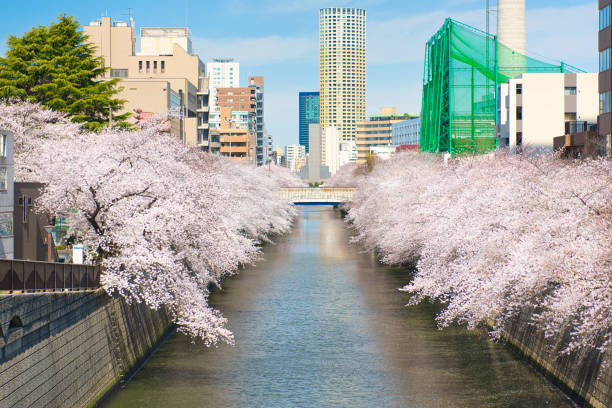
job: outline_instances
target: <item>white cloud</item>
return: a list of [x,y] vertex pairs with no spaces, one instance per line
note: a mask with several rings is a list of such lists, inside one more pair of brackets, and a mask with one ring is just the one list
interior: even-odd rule
[[317,49],[318,38],[300,37],[267,36],[267,37],[235,38],[194,38],[193,42],[197,52],[203,61],[209,61],[213,58],[222,57],[231,57],[245,65],[256,66],[308,59],[316,59],[318,54]]

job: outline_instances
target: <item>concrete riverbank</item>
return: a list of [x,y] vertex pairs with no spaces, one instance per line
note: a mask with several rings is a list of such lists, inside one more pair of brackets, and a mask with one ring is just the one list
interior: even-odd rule
[[172,327],[172,322],[164,311],[153,311],[142,305],[128,305],[124,300],[110,297],[102,290],[87,292],[0,295],[0,406],[41,407],[66,407],[93,406],[138,365]]
[[549,379],[580,403],[592,408],[605,408],[612,407],[612,367],[602,367],[602,354],[596,351],[590,351],[579,354],[559,357],[550,347],[549,341],[545,338],[543,332],[528,324],[531,311],[525,310],[518,320],[504,332],[504,338],[509,346],[525,358]]

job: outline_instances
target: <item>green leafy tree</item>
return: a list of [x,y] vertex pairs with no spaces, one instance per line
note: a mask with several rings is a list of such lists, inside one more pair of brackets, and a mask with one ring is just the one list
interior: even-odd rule
[[4,57],[0,59],[0,98],[7,100],[16,99],[39,103],[54,110],[68,113],[75,122],[84,123],[84,128],[97,131],[109,123],[109,114],[113,114],[112,121],[114,126],[130,127],[126,121],[129,113],[114,116],[113,112],[119,112],[122,108],[124,101],[115,97],[120,90],[117,86],[118,79],[104,81],[100,79],[105,70],[102,57],[96,57],[94,47],[86,42],[87,37],[79,28],[79,24],[72,16],[60,15],[56,23],[46,26],[37,26],[20,37],[12,35],[8,40],[8,49]]

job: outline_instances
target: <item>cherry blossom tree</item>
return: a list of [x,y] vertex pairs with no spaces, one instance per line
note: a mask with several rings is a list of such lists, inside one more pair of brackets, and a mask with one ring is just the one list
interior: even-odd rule
[[69,218],[70,232],[78,236],[89,247],[88,260],[103,265],[102,283],[108,294],[119,294],[131,302],[142,302],[154,309],[166,308],[184,333],[203,340],[206,345],[233,341],[232,333],[225,327],[226,319],[207,305],[211,288],[219,286],[222,279],[260,257],[260,242],[290,231],[296,211],[291,204],[280,199],[275,190],[291,181],[291,175],[277,170],[269,173],[235,161],[189,148],[165,133],[153,121],[137,131],[108,129],[96,134],[81,131],[62,116],[33,105],[0,105],[0,115],[7,126],[16,132],[16,161],[19,177],[46,183],[37,204],[42,211]]
[[530,314],[529,322],[545,332],[551,348],[563,354],[587,352],[596,349],[603,353],[610,348],[612,333],[612,162],[605,160],[564,161],[553,155],[509,155],[502,151],[493,155],[447,160],[423,154],[405,153],[379,165],[361,182],[348,216],[357,231],[355,239],[369,249],[376,249],[384,263],[414,265],[417,271],[414,280],[401,289],[413,293],[411,305],[427,299],[440,302],[445,306],[436,318],[441,328],[457,322],[471,328],[487,324],[493,327],[492,335],[497,337],[521,315]]
[[353,188],[358,186],[364,176],[364,171],[357,164],[353,163],[348,163],[339,168],[338,170],[332,177],[325,181],[324,187],[342,187]]

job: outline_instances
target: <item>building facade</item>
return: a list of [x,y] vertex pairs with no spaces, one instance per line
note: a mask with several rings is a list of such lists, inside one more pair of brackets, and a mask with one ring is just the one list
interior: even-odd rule
[[514,148],[524,146],[552,149],[554,137],[586,131],[595,127],[599,110],[597,102],[598,76],[594,73],[570,74],[531,73],[518,76],[499,86],[499,140],[502,147]]
[[177,44],[187,51],[188,54],[193,55],[192,42],[192,35],[189,29],[185,27],[165,28],[167,27],[143,27],[140,31],[140,46],[141,50],[139,54],[146,55],[172,55],[174,50],[174,44]]
[[285,148],[285,157],[286,167],[295,172],[299,172],[301,168],[305,163],[306,159],[306,155],[305,146],[299,144],[295,145],[287,145]]
[[420,118],[415,118],[392,124],[392,144],[396,149],[398,151],[418,150],[419,146],[420,130]]
[[317,124],[320,123],[320,96],[319,92],[299,92],[299,144],[305,147],[306,153],[309,153],[308,134],[308,130],[311,123]]
[[13,225],[14,215],[14,136],[12,132],[0,130],[0,258],[10,259],[14,259],[14,223]]
[[325,155],[323,165],[327,166],[330,175],[334,175],[337,171],[340,165],[340,157],[339,134],[337,130],[333,127],[324,129],[324,135],[323,139],[325,142]]
[[393,124],[405,121],[412,118],[409,114],[404,114],[398,115],[394,108],[382,108],[380,114],[371,115],[369,120],[358,123],[356,141],[357,157],[356,164],[365,164],[369,155],[376,155],[382,158],[388,158],[392,152],[396,150],[392,143],[392,128]]
[[213,59],[213,61],[206,63],[206,76],[208,79],[208,88],[211,102],[210,103],[210,127],[213,129],[219,127],[219,110],[216,103],[217,97],[217,90],[220,88],[236,88],[240,87],[240,82],[239,78],[240,72],[240,67],[238,62],[234,62],[233,59]]
[[319,19],[320,63],[320,122],[323,128],[335,127],[339,133],[340,141],[356,140],[356,123],[363,122],[366,118],[366,11],[362,9],[350,8],[325,8],[320,10]]
[[228,108],[234,111],[250,112],[252,123],[248,125],[249,132],[253,132],[255,142],[251,145],[254,150],[252,161],[249,155],[249,163],[253,163],[259,166],[268,162],[273,150],[271,138],[267,134],[265,130],[264,117],[264,78],[261,76],[249,76],[249,86],[240,88],[217,88],[216,102],[219,112],[219,124],[214,127],[221,127],[223,120],[220,116],[220,110],[223,108]]
[[143,28],[141,42],[142,51],[136,54],[135,26],[132,19],[129,24],[119,21],[112,21],[110,17],[103,17],[84,28],[84,32],[95,47],[97,56],[103,57],[104,65],[109,69],[103,78],[121,78],[120,85],[123,89],[117,97],[126,100],[122,113],[127,112],[132,113],[132,121],[137,122],[140,118],[159,114],[164,115],[169,114],[172,119],[171,133],[181,139],[185,144],[198,146],[208,151],[209,141],[209,93],[204,64],[198,56],[190,54],[191,34],[187,28]]
[[611,96],[612,86],[612,63],[611,58],[612,38],[611,15],[612,0],[599,0],[599,30],[598,39],[599,61],[599,100],[598,133],[600,139],[606,146],[606,154],[610,156],[612,149],[612,142],[611,138],[612,130]]

